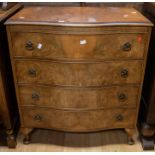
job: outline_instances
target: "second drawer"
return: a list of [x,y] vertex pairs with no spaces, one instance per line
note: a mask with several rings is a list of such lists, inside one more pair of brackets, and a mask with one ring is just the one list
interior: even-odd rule
[[48,84],[52,85],[71,86],[78,86],[82,87],[93,86],[99,86],[115,84],[130,84],[134,83],[135,84],[140,83],[142,78],[143,64],[143,60],[123,61],[117,61],[95,62],[90,63],[86,62],[58,62],[30,60],[18,60],[15,64],[17,76],[17,82],[19,83]]
[[118,86],[99,88],[75,88],[57,87],[37,86],[19,86],[19,91],[20,101],[22,105],[31,105],[36,106],[51,107],[61,109],[66,109],[64,108],[71,109],[91,109],[121,107],[135,107],[137,103],[137,100],[139,92],[139,87],[137,86]]

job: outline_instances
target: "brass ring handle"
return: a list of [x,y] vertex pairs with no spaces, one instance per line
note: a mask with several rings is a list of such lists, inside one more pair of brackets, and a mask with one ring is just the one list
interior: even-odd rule
[[124,93],[120,93],[119,95],[118,93],[118,97],[119,101],[125,101],[127,98],[125,94]]
[[32,93],[32,99],[35,100],[39,100],[39,95],[36,93]]
[[36,77],[37,74],[36,69],[32,68],[28,70],[28,74],[33,77]]
[[31,41],[27,41],[29,42],[26,42],[25,47],[27,50],[33,50],[34,48],[34,46],[32,42]]
[[42,116],[38,114],[33,117],[34,120],[39,122],[42,121]]
[[125,78],[128,77],[128,73],[129,74],[127,69],[122,69],[121,72],[121,77]]
[[132,46],[130,42],[126,42],[122,47],[122,50],[125,51],[130,51],[132,47]]
[[123,121],[123,116],[120,114],[116,116],[116,120],[119,121]]

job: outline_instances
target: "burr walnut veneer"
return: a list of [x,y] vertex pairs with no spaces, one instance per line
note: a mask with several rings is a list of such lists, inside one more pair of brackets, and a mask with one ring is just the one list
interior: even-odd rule
[[132,136],[136,127],[137,116],[139,107],[139,104],[147,54],[147,51],[152,23],[134,9],[130,8],[115,8],[109,7],[105,8],[89,7],[28,7],[23,9],[6,22],[10,48],[10,52],[16,90],[21,119],[21,131],[25,134],[24,143],[29,143],[30,138],[29,135],[33,128],[44,128],[75,132],[86,132],[103,130],[107,129],[124,128],[128,135],[128,140],[129,144],[133,144]]

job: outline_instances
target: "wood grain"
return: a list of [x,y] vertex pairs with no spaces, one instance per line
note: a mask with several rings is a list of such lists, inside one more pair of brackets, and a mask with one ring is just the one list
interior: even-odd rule
[[[34,128],[42,128],[57,129],[65,131],[83,132],[102,130],[116,128],[124,128],[128,136],[128,143],[133,145],[133,136],[138,114],[142,85],[147,55],[147,51],[152,23],[145,18],[133,9],[119,8],[109,8],[109,15],[107,8],[101,10],[96,7],[84,7],[75,9],[76,14],[72,13],[74,8],[67,7],[63,8],[55,7],[58,13],[51,16],[50,7],[29,7],[24,9],[18,14],[6,22],[7,26],[9,40],[11,60],[14,73],[14,79],[16,86],[16,90],[21,117],[21,126],[23,130],[30,131]],[[128,98],[128,105],[124,106],[113,97],[118,90],[122,90],[128,94],[133,95]],[[25,138],[24,142],[29,143],[30,135],[28,132],[24,132]],[[128,41],[126,53],[122,53],[122,45]],[[90,23],[90,17],[94,17],[95,21]],[[39,10],[42,10],[42,14],[38,14]],[[31,98],[35,98],[35,105]],[[101,13],[96,15],[96,10]],[[136,15],[130,16],[129,12]],[[36,99],[37,94],[40,99]],[[34,16],[28,16],[33,13]],[[32,91],[36,92],[35,96]],[[85,16],[81,15],[85,12]],[[49,16],[46,15],[50,12]]]
[[99,25],[103,25],[101,26],[108,25],[131,25],[129,26],[138,25],[144,25],[144,24],[148,26],[152,25],[148,19],[147,19],[141,14],[136,10],[132,8],[128,8],[118,7],[120,8],[114,7],[62,7],[53,7],[43,6],[41,7],[25,7],[21,12],[10,18],[7,22],[7,24],[18,24],[16,23],[25,24],[31,24],[32,22],[38,25],[56,25],[77,26],[85,26],[86,24],[90,26]]
[[[72,86],[81,86],[85,87],[90,86],[102,86],[112,84],[129,84],[136,83],[134,84],[140,83],[141,79],[141,74],[143,66],[143,61],[109,61],[105,62],[87,63],[81,63],[71,62],[73,63],[66,62],[62,62],[58,63],[47,61],[43,61],[27,60],[25,61],[19,60],[15,63],[17,78],[17,82],[20,83],[24,83],[45,84],[53,85]],[[125,70],[129,71],[127,77],[123,77],[122,78],[121,73],[124,69]],[[29,73],[31,70],[35,72],[34,75]]]
[[[51,107],[59,109],[72,109],[76,110],[81,109],[85,110],[94,109],[103,109],[107,108],[124,107],[136,107],[137,105],[137,98],[139,91],[139,86],[122,86],[94,88],[74,88],[58,87],[40,86],[22,85],[24,86],[19,86],[20,103],[25,106],[29,106],[29,105],[37,107],[39,106],[44,107]],[[122,97],[119,95],[125,95],[124,99],[119,97]]]
[[[133,127],[134,128],[135,110],[136,109],[113,109],[107,110],[79,111],[70,111],[58,110],[47,108],[24,107],[21,107],[22,113],[23,114],[24,126],[27,127],[44,128],[64,130],[65,131],[80,132],[97,131],[105,129],[116,128],[129,128]],[[118,120],[118,118],[121,114],[122,120]]]
[[[61,35],[51,34],[41,33],[43,34],[35,33],[25,33],[14,32],[12,35],[13,53],[14,57],[40,58],[57,59],[67,59],[74,60],[85,59],[83,60],[96,59],[102,60],[109,59],[134,59],[141,59],[144,57],[146,37],[148,37],[144,34],[116,34],[114,35],[113,33],[106,35]],[[128,42],[131,46],[131,49],[125,51],[124,47]],[[27,49],[26,45],[29,41],[32,45],[32,49]]]

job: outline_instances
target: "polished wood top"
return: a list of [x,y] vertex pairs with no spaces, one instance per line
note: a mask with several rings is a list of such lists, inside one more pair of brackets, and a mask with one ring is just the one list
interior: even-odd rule
[[32,6],[30,7],[26,7],[20,11],[6,22],[6,24],[27,24],[48,25],[56,25],[61,26],[59,25],[66,26],[106,26],[125,25],[136,26],[134,25],[141,26],[152,26],[152,23],[146,18],[136,10],[133,8],[113,7],[60,7],[36,6]]
[[7,18],[16,11],[21,8],[21,5],[20,4],[16,4],[7,10],[0,9],[0,22],[3,22],[1,21],[6,20],[6,18]]

